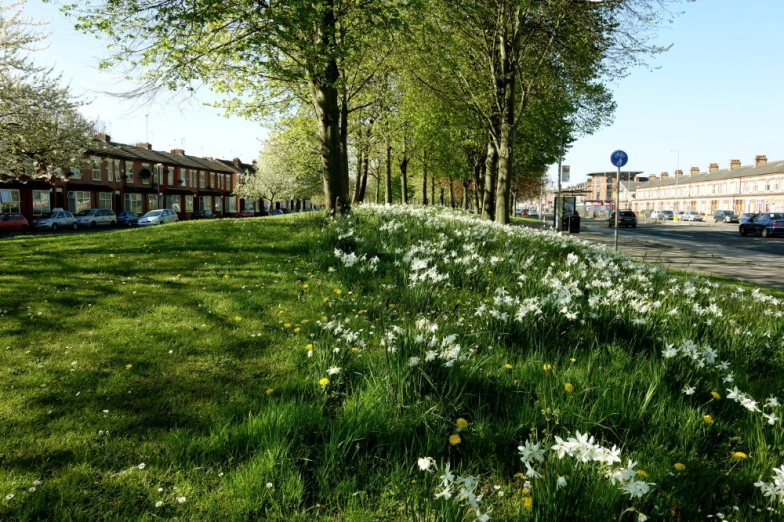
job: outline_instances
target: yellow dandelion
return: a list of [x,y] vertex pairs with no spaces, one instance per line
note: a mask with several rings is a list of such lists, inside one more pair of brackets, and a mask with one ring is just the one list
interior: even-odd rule
[[308,289],[309,287],[309,285],[307,284],[303,284],[302,287],[302,289]]
[[411,484],[416,484],[417,482],[417,480],[416,479],[412,479],[411,482]]
[[686,468],[687,467],[683,464],[679,462],[677,463],[675,463],[673,467],[677,470],[680,471],[684,471]]
[[230,275],[229,274],[225,274],[224,277],[224,279],[230,279]]
[[748,455],[745,453],[739,451],[737,452],[733,452],[731,456],[732,460],[743,460],[748,458]]
[[328,317],[326,316],[322,316],[321,319],[322,322],[324,322],[328,321]]
[[309,321],[308,319],[304,319],[303,321],[302,319],[302,324],[306,324],[310,322]]
[[508,363],[507,362],[504,366],[505,369],[512,369],[512,365]]
[[109,257],[115,257],[115,254],[109,254]]
[[523,499],[524,506],[529,509],[532,508],[533,504],[533,500],[532,497],[528,496],[524,496]]
[[329,302],[329,298],[325,298],[327,297],[323,298],[323,302],[325,303]]
[[322,386],[327,386],[329,383],[330,382],[328,378],[324,377],[319,380],[319,384]]
[[[527,487],[523,487],[521,491],[522,495],[526,496],[530,495],[530,488]],[[523,475],[522,473],[518,474],[522,477]]]
[[490,299],[487,299],[487,298],[482,301],[487,304],[488,303],[490,303]]
[[292,325],[289,323],[285,323],[284,326],[284,328],[291,328]]
[[235,321],[240,321],[243,319],[239,316],[235,316]]
[[354,354],[355,353],[359,352],[359,348],[357,347],[352,347],[351,350]]
[[458,418],[456,422],[457,428],[460,430],[464,429],[468,427],[468,422],[466,419],[462,418]]
[[544,371],[550,371],[552,369],[552,365],[545,363],[542,367]]
[[450,445],[455,446],[461,443],[462,440],[460,436],[456,434],[454,434],[449,437],[449,441]]
[[283,314],[284,312],[283,310],[279,310],[278,313],[279,314]]
[[493,273],[493,271],[492,270],[488,270],[488,275],[492,275]]
[[266,394],[270,395],[271,394],[275,391],[274,390],[273,388],[269,388],[266,390]]
[[457,299],[455,302],[456,305],[458,305],[462,304],[462,300],[461,299]]
[[301,328],[296,328],[292,331],[294,331],[294,333],[299,333],[300,329]]
[[569,359],[571,363],[575,363],[576,361],[576,359],[575,358],[571,358]]
[[313,344],[307,344],[306,347],[306,349],[310,350],[313,349]]
[[636,470],[636,474],[643,477],[647,478],[649,476],[647,472],[641,469],[637,469],[639,470]]
[[712,391],[711,394],[713,398],[717,400],[721,399],[721,395],[717,392],[716,391]]
[[519,472],[514,475],[515,478],[523,478],[524,476],[524,474],[520,472]]
[[709,424],[713,423],[713,420],[711,415],[704,415],[703,417],[703,421],[707,424]]
[[133,365],[132,364],[128,364],[124,367],[126,367],[126,369],[131,369]]
[[571,383],[567,383],[563,385],[566,392],[571,393],[574,391],[574,387]]
[[337,295],[341,295],[342,294],[342,290],[340,289],[334,289],[334,293]]

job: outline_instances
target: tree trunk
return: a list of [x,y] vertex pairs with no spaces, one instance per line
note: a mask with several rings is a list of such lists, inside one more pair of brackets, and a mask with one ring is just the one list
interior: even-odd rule
[[514,122],[515,114],[515,87],[516,83],[513,72],[509,72],[510,80],[506,85],[500,134],[498,154],[498,177],[496,195],[495,217],[497,222],[504,224],[509,224],[509,211],[511,196],[511,177],[513,173],[513,152],[515,132]]
[[364,154],[364,160],[362,181],[360,194],[359,199],[360,202],[363,202],[365,198],[368,177],[369,163],[369,151]]
[[387,141],[386,152],[386,165],[385,188],[385,204],[392,204],[391,166],[391,146]]
[[379,204],[380,198],[380,178],[376,176],[376,181],[375,200],[375,204]]
[[[348,186],[341,148],[340,130],[341,126],[338,98],[337,83],[339,79],[339,70],[335,58],[328,58],[324,69],[309,79],[313,103],[319,126],[322,172],[325,200],[325,207],[329,215],[340,215],[348,212],[350,208],[348,197]],[[318,38],[324,49],[331,50],[337,46],[336,37],[336,22],[334,0],[326,0],[326,5],[318,29]],[[335,53],[326,52],[329,57]]]
[[448,178],[449,188],[449,196],[450,206],[453,210],[455,208],[454,195],[454,190],[453,186],[454,182],[452,178]]
[[401,187],[402,193],[401,200],[403,204],[408,204],[408,197],[407,193],[408,189],[407,180],[407,167],[409,160],[405,155],[405,150],[403,159],[400,163],[401,183]]
[[364,155],[362,149],[358,150],[356,178],[353,197],[352,204],[357,204],[360,200],[362,177],[363,161]]
[[428,202],[427,191],[428,186],[427,181],[427,171],[426,150],[423,154],[423,174],[422,197],[422,204],[427,206]]
[[483,186],[482,211],[482,219],[491,220],[495,220],[495,191],[498,156],[497,151],[491,137],[488,141],[486,162],[485,163],[485,174]]
[[483,177],[482,172],[482,168],[485,163],[483,155],[479,155],[473,166],[474,190],[474,194],[475,212],[481,213],[480,193],[482,192],[482,181]]
[[435,205],[435,176],[431,175],[431,195],[430,200],[432,205]]
[[464,210],[468,210],[469,206],[469,191],[470,181],[463,181],[462,186],[463,184],[463,208]]
[[348,118],[349,114],[348,107],[347,94],[343,86],[344,92],[341,101],[341,123],[340,127],[341,147],[341,151],[343,163],[343,173],[347,190],[350,186],[350,180],[348,154],[348,145],[347,141],[348,135]]

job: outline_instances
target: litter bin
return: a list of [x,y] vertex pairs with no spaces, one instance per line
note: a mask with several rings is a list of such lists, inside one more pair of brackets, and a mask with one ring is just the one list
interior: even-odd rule
[[581,218],[577,212],[573,212],[575,213],[570,216],[565,216],[565,220],[569,222],[564,224],[568,226],[568,233],[580,233],[580,222]]

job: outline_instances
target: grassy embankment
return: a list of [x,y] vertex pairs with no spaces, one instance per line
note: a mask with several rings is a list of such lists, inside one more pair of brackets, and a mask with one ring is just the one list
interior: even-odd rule
[[[471,520],[488,512],[492,520],[633,520],[639,512],[660,519],[677,513],[685,520],[720,512],[737,520],[762,520],[772,515],[755,481],[770,481],[771,469],[784,463],[781,426],[779,406],[765,407],[765,397],[781,392],[783,323],[779,293],[678,275],[530,230],[497,227],[446,212],[396,209],[357,211],[352,219],[330,224],[315,215],[203,222],[84,235],[25,237],[3,240],[0,264],[0,518],[70,520],[179,518],[189,520]],[[596,437],[596,443],[577,440],[554,452],[556,438],[576,437],[576,431]],[[540,461],[539,451],[517,451],[527,441],[546,450]],[[620,448],[620,464],[603,450]],[[735,385],[747,395],[726,396]]]

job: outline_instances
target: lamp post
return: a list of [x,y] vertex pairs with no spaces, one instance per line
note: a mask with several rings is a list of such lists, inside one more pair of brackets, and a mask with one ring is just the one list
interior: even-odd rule
[[680,202],[678,190],[678,181],[677,172],[679,169],[679,155],[680,151],[676,149],[675,150],[671,150],[668,152],[676,152],[677,154],[676,165],[676,170],[674,174],[675,180],[675,187],[676,193],[675,195],[678,208],[677,210],[682,210],[678,207],[680,207]]

